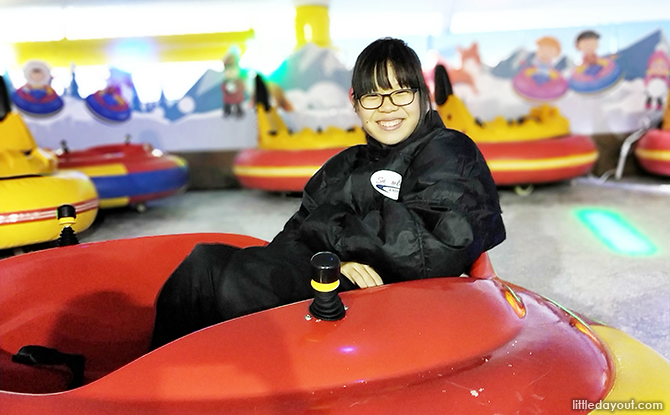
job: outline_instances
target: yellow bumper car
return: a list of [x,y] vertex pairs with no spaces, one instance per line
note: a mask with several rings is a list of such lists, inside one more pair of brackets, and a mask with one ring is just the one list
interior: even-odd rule
[[69,204],[75,207],[78,218],[73,230],[80,232],[89,228],[98,213],[98,196],[92,181],[81,172],[57,172],[57,156],[38,147],[28,129],[18,113],[12,111],[4,80],[0,77],[0,167],[0,250],[56,240],[59,235],[57,208],[62,205]]

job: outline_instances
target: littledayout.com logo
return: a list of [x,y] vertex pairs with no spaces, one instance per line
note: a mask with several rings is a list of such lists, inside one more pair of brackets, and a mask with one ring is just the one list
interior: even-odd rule
[[664,406],[663,402],[637,402],[633,399],[625,402],[617,402],[603,401],[593,402],[586,399],[573,399],[572,404],[572,410],[600,410],[613,412],[618,411],[631,411],[633,410],[638,411],[642,410],[657,411],[663,410]]

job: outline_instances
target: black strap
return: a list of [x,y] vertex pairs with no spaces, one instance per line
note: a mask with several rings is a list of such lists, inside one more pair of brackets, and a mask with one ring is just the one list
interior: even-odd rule
[[43,346],[33,345],[28,345],[22,347],[16,354],[12,356],[12,362],[23,364],[30,366],[49,365],[64,365],[68,367],[72,373],[72,379],[68,387],[69,390],[83,385],[85,365],[85,356],[76,354],[69,354],[61,352],[56,349]]
[[11,107],[9,93],[3,76],[0,76],[0,121],[4,120],[11,110]]

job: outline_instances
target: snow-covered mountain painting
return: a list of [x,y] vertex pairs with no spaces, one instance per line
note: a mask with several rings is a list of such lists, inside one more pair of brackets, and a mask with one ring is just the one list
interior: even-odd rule
[[270,80],[280,85],[286,90],[300,89],[307,90],[315,84],[320,82],[329,81],[348,91],[351,84],[351,70],[347,69],[344,65],[337,57],[333,49],[321,47],[311,43],[308,43],[289,56],[269,77]]
[[315,130],[333,126],[345,129],[349,128],[360,123],[349,101],[348,92],[351,85],[351,70],[345,67],[332,48],[320,47],[312,43],[308,43],[291,55],[269,76],[269,80],[280,86],[284,91],[285,96],[293,107],[293,111],[281,113],[288,125],[293,131],[307,127]]
[[221,84],[223,80],[223,73],[211,69],[206,71],[203,75],[189,90],[179,101],[170,105],[165,105],[165,117],[172,121],[178,120],[185,116],[192,114],[200,114],[222,109],[222,97]]

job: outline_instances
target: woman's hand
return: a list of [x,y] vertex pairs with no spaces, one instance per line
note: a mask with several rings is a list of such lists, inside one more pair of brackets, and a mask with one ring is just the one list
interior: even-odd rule
[[341,266],[340,272],[352,282],[361,288],[366,288],[383,285],[383,281],[377,272],[370,266],[355,262],[343,262]]

